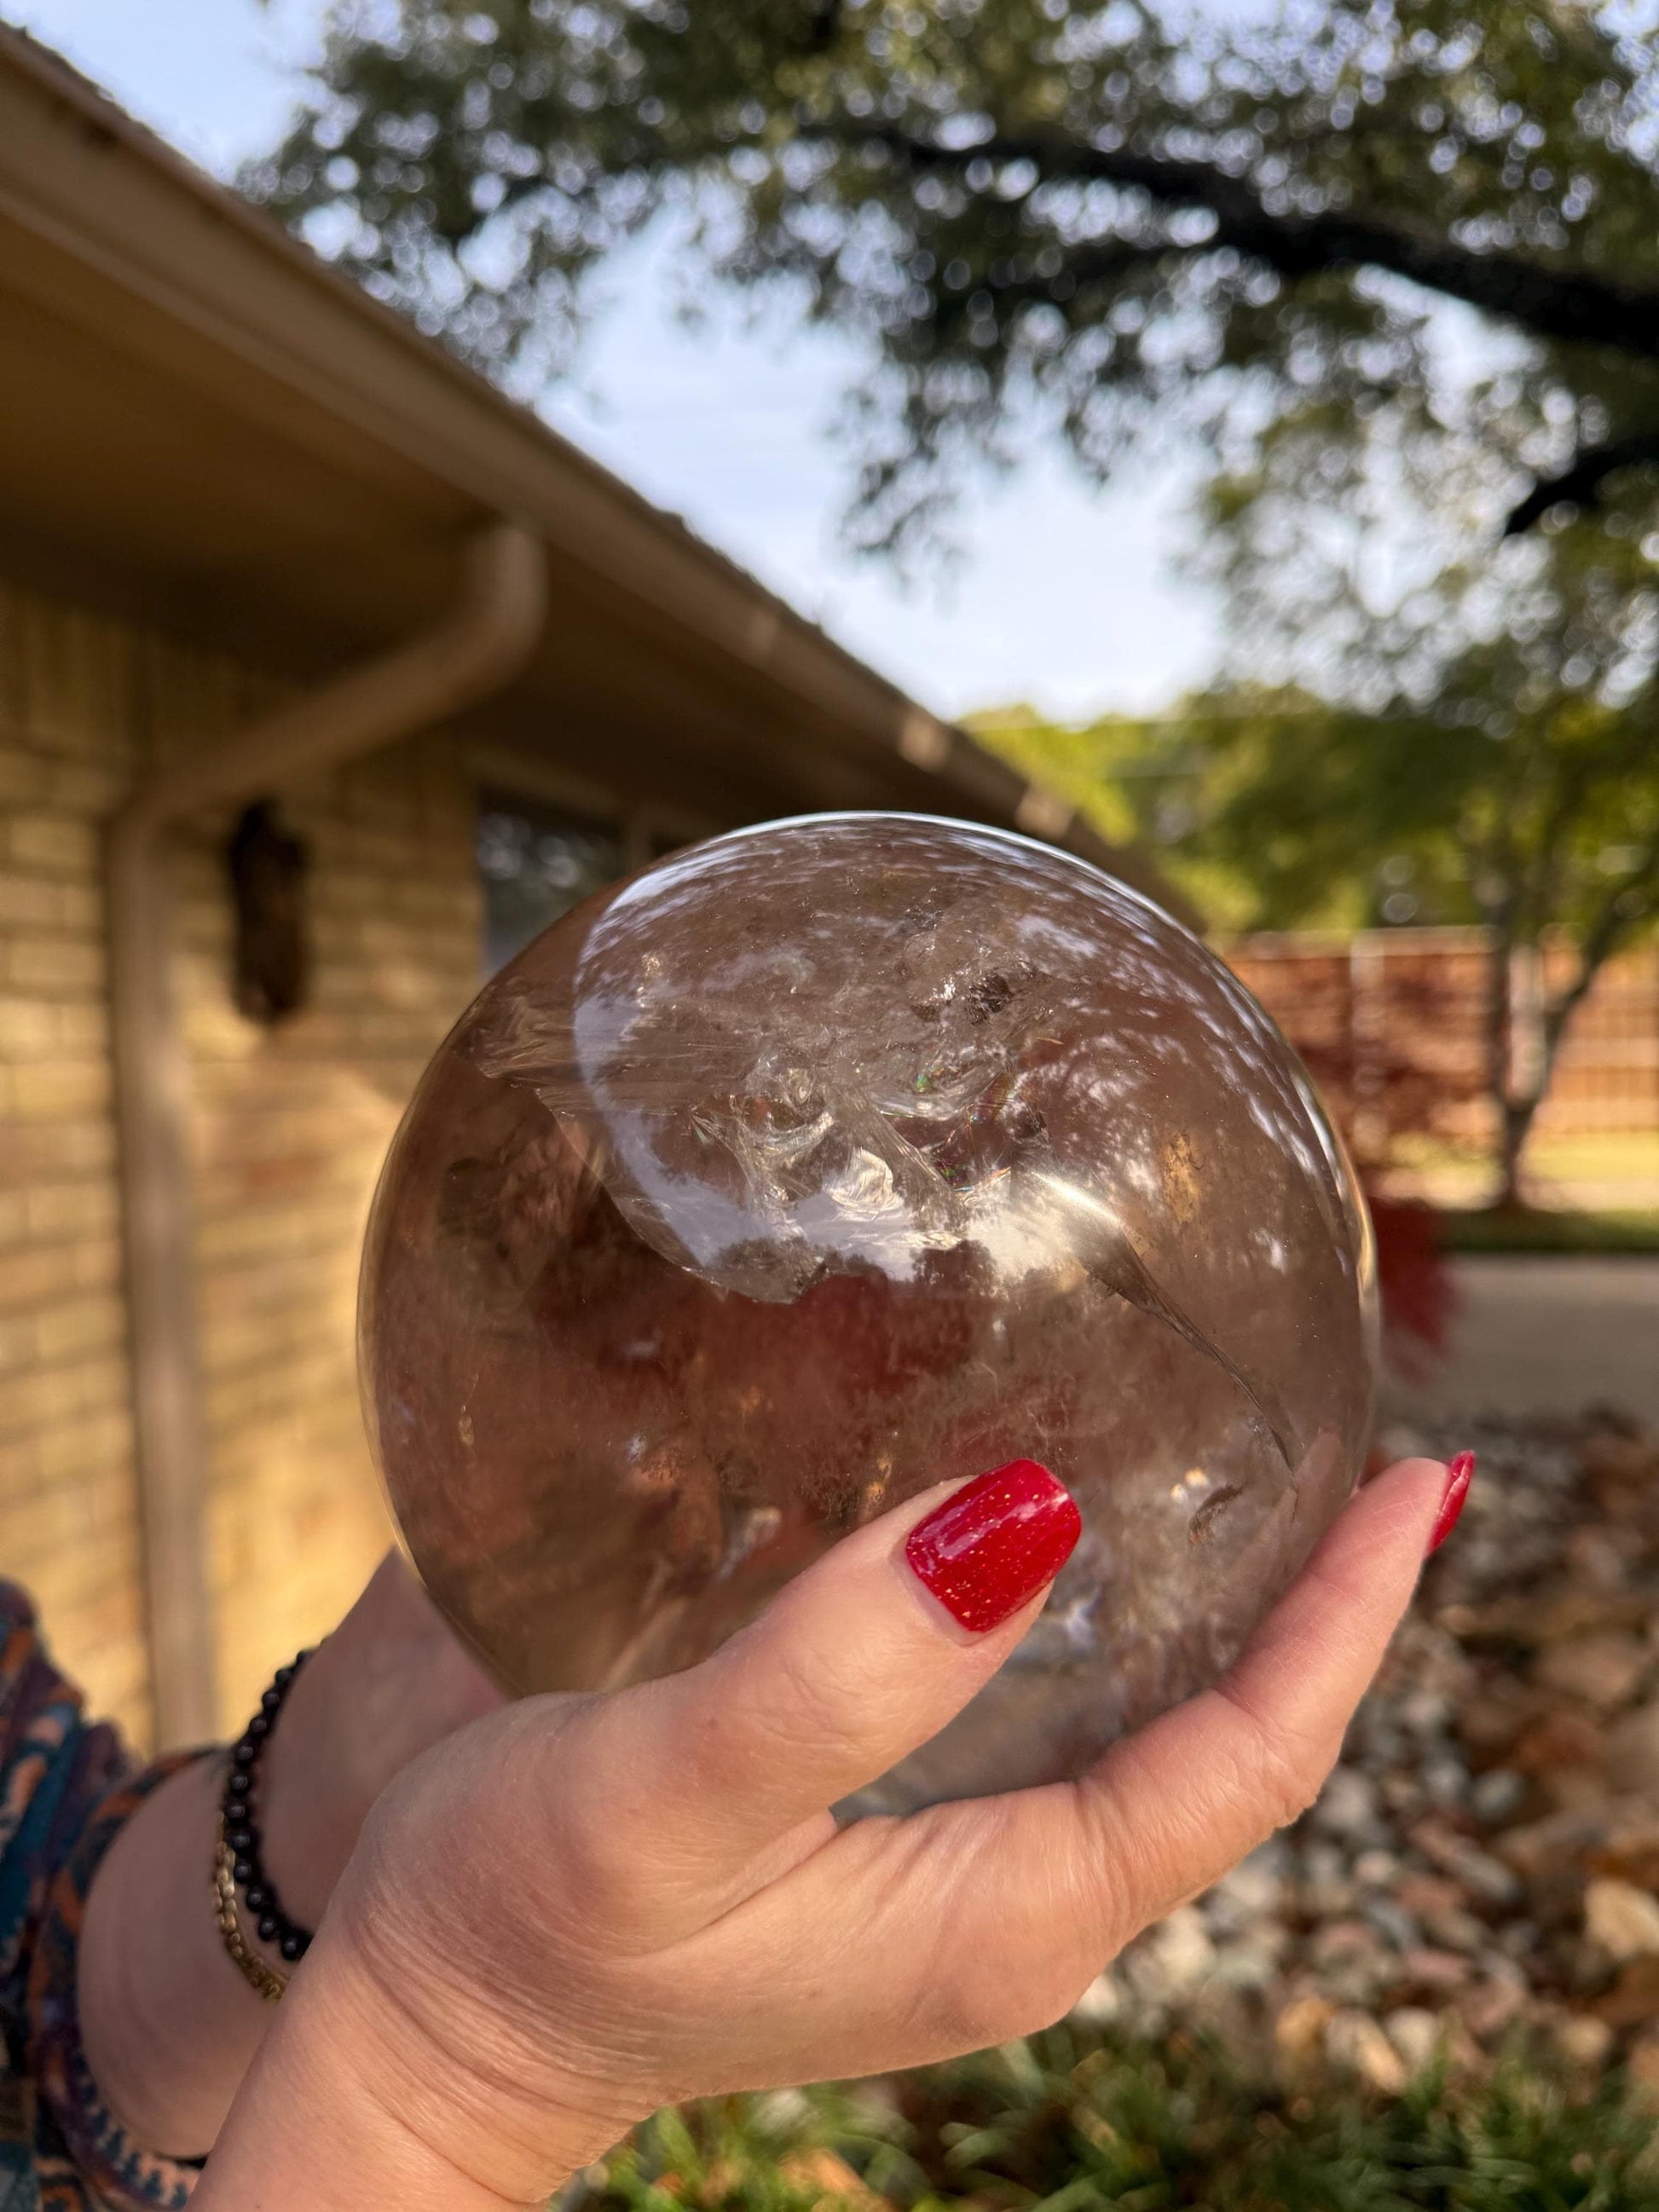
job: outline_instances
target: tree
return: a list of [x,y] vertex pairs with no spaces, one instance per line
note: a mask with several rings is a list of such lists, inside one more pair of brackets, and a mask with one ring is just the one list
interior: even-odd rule
[[[1241,863],[1213,839],[1206,844],[1194,836],[1212,811],[1210,787],[1218,766],[1207,741],[1223,699],[1231,711],[1255,698],[1255,687],[1246,684],[1225,689],[1201,702],[1201,718],[1194,720],[1194,701],[1178,702],[1169,713],[1149,718],[1109,713],[1079,726],[1052,723],[1025,704],[972,713],[963,721],[980,743],[1006,759],[1030,781],[1060,797],[1112,843],[1158,850],[1159,866],[1212,932],[1226,934],[1256,927],[1266,908],[1252,860]],[[1340,929],[1364,920],[1363,895],[1356,900],[1352,874],[1334,878],[1328,895],[1298,914],[1297,921]],[[1309,696],[1305,706],[1316,713],[1322,703]]]
[[[1256,878],[1263,892],[1253,918],[1258,925],[1291,925],[1328,895],[1331,877],[1382,882],[1387,902],[1424,919],[1483,920],[1490,929],[1486,1025],[1488,1089],[1498,1109],[1503,1202],[1518,1203],[1520,1158],[1569,1022],[1607,959],[1652,910],[1659,870],[1659,736],[1648,715],[1621,714],[1591,699],[1558,695],[1505,717],[1500,727],[1459,712],[1507,657],[1501,651],[1470,654],[1449,711],[1344,714],[1264,698],[1245,713],[1224,700],[1199,721],[1214,750],[1219,789],[1214,811],[1194,842]],[[1516,1054],[1516,952],[1534,950],[1550,924],[1572,931],[1576,951],[1571,975],[1539,1007],[1534,1049]]]
[[[1519,1203],[1521,1156],[1571,1018],[1609,957],[1659,910],[1659,736],[1650,698],[1631,712],[1582,690],[1516,681],[1512,641],[1469,649],[1439,699],[1423,708],[1399,696],[1378,709],[1334,703],[1296,684],[1224,684],[1151,722],[1115,718],[1078,730],[1045,725],[1035,715],[1003,713],[972,718],[981,739],[1061,793],[1110,834],[1158,848],[1160,863],[1217,928],[1238,930],[1484,922],[1487,927],[1484,1077],[1500,1133],[1500,1203]],[[1516,979],[1540,944],[1571,942],[1573,963],[1546,999],[1516,1005]],[[1522,702],[1511,710],[1489,710],[1504,686]]]
[[969,458],[997,455],[1033,420],[1050,422],[1086,468],[1107,471],[1127,445],[1177,421],[1215,433],[1257,428],[1316,396],[1338,407],[1419,381],[1435,300],[1461,302],[1526,341],[1569,402],[1512,488],[1516,528],[1659,457],[1659,57],[1649,0],[1301,0],[1183,12],[1139,0],[340,0],[312,103],[282,149],[245,180],[349,269],[509,380],[534,384],[569,343],[584,272],[668,206],[685,216],[688,253],[726,283],[791,287],[808,313],[866,333],[875,365],[859,400],[864,455],[856,530],[871,544],[901,545],[936,520]]
[[[1130,779],[1120,732],[1101,759],[1138,808],[1206,801],[1178,851],[1245,885],[1264,918],[1304,915],[1321,887],[1407,866],[1416,896],[1492,925],[1488,1040],[1508,1188],[1564,1027],[1600,965],[1659,897],[1654,501],[1659,465],[1659,47],[1652,0],[1297,0],[1176,12],[1169,0],[341,0],[311,103],[281,149],[244,180],[344,266],[517,389],[534,387],[573,343],[586,272],[668,210],[698,275],[750,290],[782,287],[807,316],[863,332],[872,366],[854,403],[862,459],[852,529],[866,546],[902,551],[938,525],[965,469],[1047,428],[1095,473],[1171,429],[1211,441],[1217,462],[1204,542],[1248,644],[1231,690],[1161,726]],[[1545,1016],[1532,1074],[1509,1081],[1511,957],[1553,925],[1575,932],[1580,969]]]
[[[1597,512],[1493,547],[1493,453],[1519,451],[1536,433],[1547,392],[1513,368],[1470,386],[1403,395],[1334,431],[1317,403],[1299,420],[1286,414],[1261,442],[1250,471],[1212,484],[1203,563],[1224,586],[1256,683],[1220,689],[1166,726],[1166,743],[1205,759],[1200,814],[1185,845],[1252,886],[1255,925],[1287,926],[1328,906],[1334,884],[1362,887],[1376,921],[1482,921],[1489,929],[1486,1010],[1487,1081],[1501,1126],[1502,1198],[1516,1201],[1521,1154],[1571,1019],[1608,957],[1659,913],[1659,534],[1645,530],[1641,490],[1630,483]],[[1516,961],[1552,933],[1571,939],[1572,968],[1536,1012],[1530,1050],[1517,1051]]]

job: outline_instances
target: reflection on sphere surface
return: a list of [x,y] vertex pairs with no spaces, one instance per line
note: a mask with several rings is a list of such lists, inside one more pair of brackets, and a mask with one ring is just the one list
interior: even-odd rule
[[1369,1423],[1375,1316],[1369,1230],[1352,1175],[1291,1053],[1250,995],[1194,938],[1138,896],[1069,856],[995,830],[920,817],[862,814],[764,825],[684,852],[592,898],[536,940],[484,989],[431,1064],[393,1144],[369,1226],[360,1318],[362,1391],[380,1468],[411,1558],[443,1610],[517,1691],[618,1686],[703,1656],[843,1532],[933,1484],[1024,1455],[1045,1462],[1078,1497],[1085,1534],[1016,1656],[955,1723],[859,1802],[888,1809],[1074,1774],[1111,1738],[1214,1678],[1289,1579],[1352,1486]]

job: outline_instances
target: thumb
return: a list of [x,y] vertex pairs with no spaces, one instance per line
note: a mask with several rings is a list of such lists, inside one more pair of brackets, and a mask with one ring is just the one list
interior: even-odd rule
[[667,1851],[702,1858],[712,1872],[737,1869],[805,1821],[874,1779],[950,1721],[1009,1656],[1081,1533],[1079,1510],[1065,1486],[1034,1461],[1017,1461],[958,1486],[935,1488],[851,1534],[777,1595],[763,1615],[697,1668],[611,1699],[602,1715],[608,1773],[635,1777],[629,1810]]

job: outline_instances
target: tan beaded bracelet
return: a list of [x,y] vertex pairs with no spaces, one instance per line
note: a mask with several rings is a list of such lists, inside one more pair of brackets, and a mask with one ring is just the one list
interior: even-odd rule
[[287,1986],[287,1977],[266,1963],[246,1938],[240,1919],[233,1869],[234,1863],[222,1814],[217,1826],[214,1874],[216,1916],[227,1952],[250,1985],[265,2001],[274,2002],[280,1999]]

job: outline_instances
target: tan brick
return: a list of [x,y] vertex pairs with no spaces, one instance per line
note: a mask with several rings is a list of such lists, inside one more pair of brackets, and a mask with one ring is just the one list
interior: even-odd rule
[[117,1195],[112,1185],[107,1179],[33,1186],[15,1200],[22,1210],[31,1237],[45,1242],[94,1231],[112,1231],[117,1218]]
[[5,826],[7,848],[13,864],[24,870],[50,875],[83,878],[92,873],[98,863],[98,840],[94,830],[82,818],[63,813],[18,813],[13,815]]
[[112,1515],[118,1521],[129,1516],[133,1503],[131,1427],[127,1403],[125,1397],[100,1408],[64,1411],[55,1419],[46,1419],[26,1438],[15,1438],[0,1449],[17,1455],[15,1477],[0,1504],[0,1545],[4,1541],[4,1518],[11,1504],[46,1488],[74,1494],[88,1516],[102,1521]]
[[204,1363],[210,1377],[235,1389],[245,1380],[261,1379],[273,1362],[286,1366],[303,1359],[315,1358],[343,1370],[351,1334],[349,1302],[343,1299],[331,1308],[313,1302],[299,1306],[290,1300],[285,1309],[231,1318],[218,1312],[217,1301],[204,1317]]
[[131,1462],[131,1428],[123,1409],[112,1409],[101,1415],[87,1415],[74,1424],[46,1432],[39,1441],[42,1480],[79,1498],[83,1504],[102,1493],[102,1503],[118,1502],[126,1495]]
[[80,1506],[70,1492],[47,1485],[8,1504],[3,1516],[9,1571],[33,1589],[38,1602],[46,1602],[41,1585],[41,1562],[57,1562],[52,1578],[58,1601],[91,1582],[97,1563],[79,1541],[86,1534]]
[[351,872],[349,868],[333,869],[315,882],[312,893],[312,916],[318,928],[337,929],[343,921],[380,910],[386,897],[385,885],[375,878]]
[[102,945],[64,939],[21,938],[12,944],[7,964],[11,982],[21,990],[95,993],[102,988],[105,966]]
[[72,1244],[52,1247],[27,1247],[0,1255],[0,1311],[15,1312],[21,1309],[36,1310],[43,1301],[63,1297],[76,1289],[76,1248]]
[[10,1378],[0,1397],[0,1440],[10,1444],[41,1437],[49,1430],[114,1407],[125,1410],[128,1403],[125,1362],[112,1355],[100,1355],[87,1362],[54,1369],[37,1368]]
[[56,1008],[61,1046],[67,1056],[83,1059],[106,1054],[109,1046],[109,1017],[107,1006],[102,1002],[60,1002]]
[[44,1000],[0,994],[0,1057],[18,1060],[38,1058],[52,1050],[60,1042],[62,1030],[58,1009]]
[[58,1245],[16,1245],[0,1255],[0,1313],[39,1312],[52,1303],[64,1303],[85,1290],[106,1290],[119,1279],[119,1249],[111,1236]]
[[112,811],[132,781],[126,763],[94,759],[53,762],[49,769],[50,803],[58,811],[102,818]]
[[21,746],[0,741],[0,806],[39,806],[48,800],[52,788],[51,765],[38,754],[24,750]]
[[24,1313],[0,1313],[0,1382],[8,1375],[36,1364],[40,1356],[37,1327],[33,1315]]
[[0,928],[32,929],[56,929],[63,926],[62,890],[58,885],[0,866]]
[[105,904],[101,879],[96,884],[62,884],[57,890],[58,925],[66,933],[101,939],[105,929]]
[[222,1215],[198,1220],[197,1249],[199,1264],[213,1276],[251,1262],[265,1262],[295,1250],[297,1237],[294,1226],[283,1214],[233,1208]]
[[39,1474],[39,1437],[32,1434],[0,1443],[0,1551],[3,1551],[5,1543],[5,1518],[11,1499],[27,1494],[37,1484]]
[[125,1316],[120,1299],[106,1292],[83,1296],[43,1310],[35,1317],[34,1329],[40,1358],[50,1364],[94,1352],[121,1349],[125,1340]]
[[73,1245],[76,1259],[76,1280],[79,1288],[85,1290],[110,1288],[120,1280],[121,1255],[118,1239],[112,1235],[79,1237]]
[[57,1060],[40,1063],[22,1063],[14,1070],[12,1112],[19,1121],[57,1121],[64,1117],[103,1114],[108,1109],[112,1083],[110,1066],[103,1061],[80,1064]]
[[[0,1146],[0,1190],[20,1188],[46,1179],[113,1169],[114,1136],[107,1120],[87,1121],[52,1121],[10,1127]],[[0,1117],[9,1112],[11,1070],[0,1065]]]

